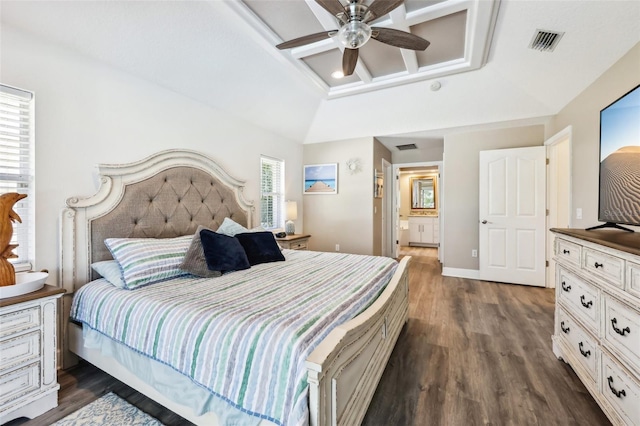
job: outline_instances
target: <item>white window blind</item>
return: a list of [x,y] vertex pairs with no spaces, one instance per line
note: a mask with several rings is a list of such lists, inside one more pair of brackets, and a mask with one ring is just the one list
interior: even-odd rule
[[8,259],[14,264],[16,271],[29,270],[34,263],[35,253],[35,194],[33,186],[34,182],[34,94],[30,92],[0,84],[0,194],[12,192],[27,194],[27,198],[18,201],[14,206],[14,211],[21,217],[22,223],[16,221],[13,225],[13,235],[11,244],[19,244],[13,251],[19,258]]
[[261,226],[267,229],[281,228],[284,224],[284,161],[263,156],[261,156]]

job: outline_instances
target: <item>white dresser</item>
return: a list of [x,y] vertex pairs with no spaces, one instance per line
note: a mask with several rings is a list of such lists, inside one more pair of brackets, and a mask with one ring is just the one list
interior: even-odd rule
[[640,235],[617,230],[595,230],[551,229],[555,233],[556,293],[555,328],[553,338],[553,349],[556,356],[571,365],[573,369],[614,425],[640,425]]
[[409,221],[409,245],[439,245],[439,218],[436,216],[409,216],[408,223]]
[[65,292],[61,288],[45,285],[43,289],[24,295],[0,300],[0,425],[19,417],[34,418],[58,405],[58,390],[56,357],[57,349],[57,299]]

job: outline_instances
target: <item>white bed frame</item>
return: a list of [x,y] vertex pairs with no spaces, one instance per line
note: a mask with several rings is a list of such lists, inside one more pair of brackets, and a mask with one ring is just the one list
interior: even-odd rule
[[[183,150],[169,150],[158,153],[138,162],[120,165],[98,165],[100,187],[96,194],[87,198],[69,198],[61,216],[60,282],[66,293],[63,299],[62,349],[63,368],[77,364],[77,355],[195,424],[211,426],[220,424],[214,412],[198,417],[187,407],[170,400],[112,358],[103,355],[99,350],[85,348],[81,327],[67,320],[73,293],[91,279],[91,221],[117,208],[127,185],[145,180],[167,169],[184,166],[198,169],[208,173],[233,190],[238,205],[246,212],[249,226],[253,225],[253,205],[243,197],[244,182],[232,177],[210,158],[198,152]],[[401,261],[394,276],[378,299],[360,315],[333,330],[311,354],[306,361],[310,391],[309,398],[310,424],[314,426],[335,425],[355,425],[361,423],[401,330],[408,318],[408,265],[410,258],[405,256]],[[262,425],[273,424],[263,420]]]

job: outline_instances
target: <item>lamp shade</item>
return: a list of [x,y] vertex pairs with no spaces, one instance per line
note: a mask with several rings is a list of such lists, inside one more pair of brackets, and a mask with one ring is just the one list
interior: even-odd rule
[[286,201],[286,220],[296,220],[297,218],[297,202],[295,201]]

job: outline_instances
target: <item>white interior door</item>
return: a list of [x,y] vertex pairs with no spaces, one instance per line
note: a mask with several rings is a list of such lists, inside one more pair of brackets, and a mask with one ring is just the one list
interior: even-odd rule
[[479,212],[480,228],[479,241],[480,279],[484,280],[538,286],[545,286],[545,181],[546,169],[545,146],[485,151],[480,152],[480,189]]

